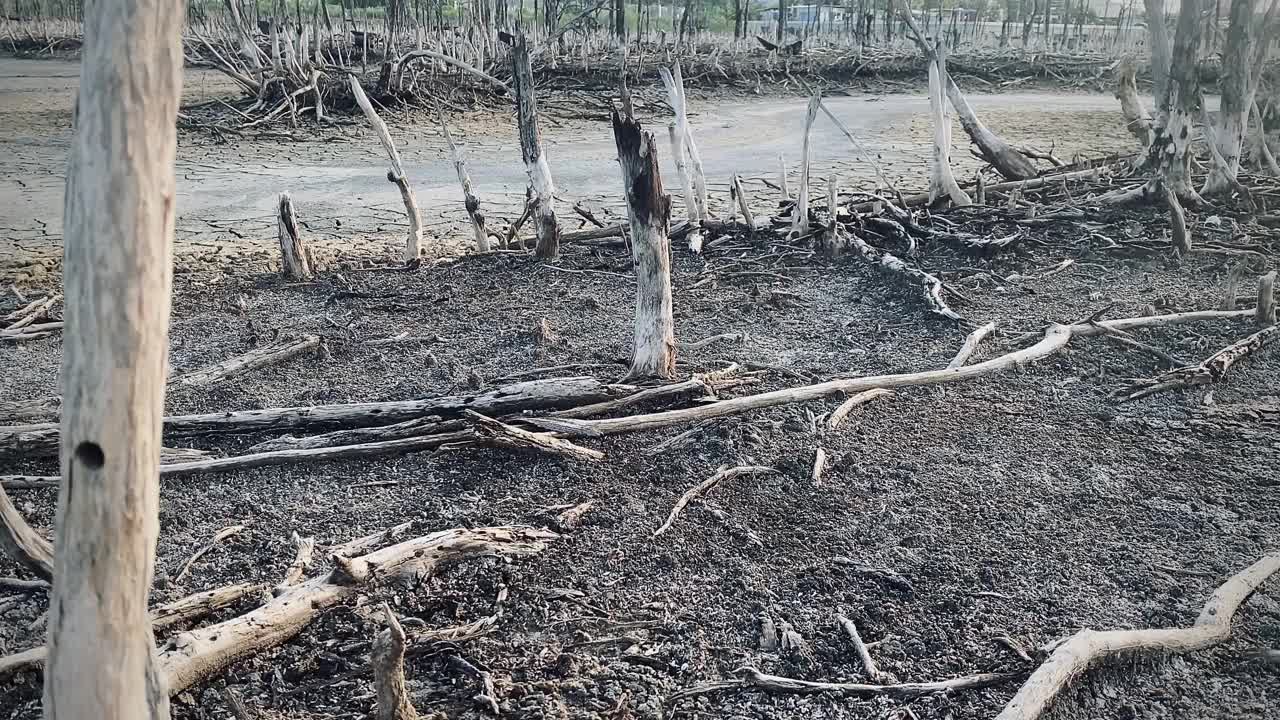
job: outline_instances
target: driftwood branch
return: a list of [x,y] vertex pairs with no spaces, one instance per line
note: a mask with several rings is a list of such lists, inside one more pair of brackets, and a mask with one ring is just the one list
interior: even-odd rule
[[252,350],[207,367],[177,376],[171,379],[171,383],[185,386],[204,387],[258,369],[278,364],[318,348],[320,344],[320,337],[316,335],[306,335],[299,338],[281,340],[266,346]]
[[937,693],[945,693],[986,688],[1019,678],[1020,673],[985,673],[935,682],[894,684],[890,685],[810,681],[765,674],[752,667],[741,667],[735,673],[739,679],[713,682],[679,691],[668,697],[669,704],[683,699],[720,692],[753,689],[782,694],[810,694],[827,693],[863,697],[890,697],[904,699],[920,697]]
[[963,366],[973,354],[981,342],[996,329],[996,323],[993,321],[974,330],[969,334],[954,359],[948,364],[947,368],[954,368]]
[[377,699],[376,720],[416,720],[418,716],[410,700],[405,677],[403,662],[406,649],[406,634],[388,604],[384,602],[380,606],[387,624],[386,629],[378,633],[373,644],[370,661],[373,672]]
[[1219,351],[1197,365],[1173,370],[1154,378],[1139,381],[1116,393],[1122,403],[1164,391],[1220,382],[1236,363],[1262,349],[1280,335],[1280,325],[1271,325]]
[[842,615],[837,615],[837,621],[849,638],[870,680],[874,683],[884,683],[888,676],[878,669],[866,644],[863,640],[855,623],[850,619]]
[[1219,645],[1231,637],[1232,621],[1238,609],[1260,584],[1280,570],[1280,553],[1271,553],[1232,577],[1214,592],[1192,627],[1109,631],[1081,630],[1055,649],[1047,661],[1036,670],[995,720],[1038,720],[1062,690],[1077,679],[1093,665],[1110,657],[1135,653],[1163,655],[1196,651]]
[[722,468],[713,475],[685,492],[677,501],[665,522],[654,531],[652,537],[656,538],[668,531],[683,509],[695,498],[705,493],[723,481],[743,475],[768,474],[776,474],[778,470],[765,466],[741,466],[730,468]]
[[841,403],[827,418],[827,425],[829,429],[836,429],[842,424],[849,414],[855,408],[880,397],[890,397],[894,395],[892,390],[877,388],[858,393],[853,395]]
[[20,565],[43,580],[50,581],[53,575],[54,551],[52,544],[29,525],[9,499],[4,490],[0,487],[0,548]]

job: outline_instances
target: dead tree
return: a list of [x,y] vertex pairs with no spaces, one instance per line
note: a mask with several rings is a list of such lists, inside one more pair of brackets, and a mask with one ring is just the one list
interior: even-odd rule
[[1152,67],[1153,96],[1158,104],[1165,93],[1168,85],[1171,56],[1168,34],[1165,22],[1166,0],[1144,0],[1147,19]]
[[1227,193],[1238,185],[1238,175],[1245,131],[1252,102],[1254,69],[1250,64],[1253,53],[1254,0],[1231,0],[1230,21],[1221,68],[1220,82],[1221,102],[1217,122],[1205,129],[1208,140],[1221,158],[1221,162],[1214,162],[1201,190],[1202,195]]
[[401,195],[409,225],[408,235],[403,256],[405,262],[413,262],[419,258],[422,239],[422,219],[415,195],[405,175],[401,159],[385,123],[379,116],[366,95],[357,77],[351,75],[348,80],[353,95],[366,118],[374,130],[388,155],[391,166],[387,174],[388,181],[396,185]]
[[438,111],[442,131],[449,148],[451,158],[463,193],[464,205],[470,221],[476,242],[477,251],[483,253],[490,250],[484,215],[480,211],[479,199],[473,193],[471,180],[467,171],[465,161],[462,157],[450,133],[447,122],[442,114]]
[[929,98],[934,131],[932,166],[929,194],[930,204],[942,197],[948,197],[956,206],[966,206],[971,204],[970,197],[959,187],[950,167],[951,123],[945,99],[943,95],[943,89],[948,81],[945,66],[945,52],[940,44],[934,52],[929,67]]
[[560,231],[554,208],[554,185],[549,167],[541,143],[534,83],[529,54],[527,39],[522,33],[513,38],[512,47],[513,78],[512,83],[517,102],[517,116],[522,156],[533,192],[533,216],[537,240],[536,254],[540,259],[555,260],[559,253]]
[[[668,94],[668,99],[675,116],[676,131],[673,140],[673,151],[678,169],[687,160],[682,178],[686,185],[685,195],[687,203],[692,202],[693,206],[689,212],[690,223],[694,223],[695,215],[698,221],[708,218],[708,195],[702,162],[688,122],[687,113],[687,103],[680,64],[676,63],[670,70],[664,67],[659,67],[660,75]],[[694,253],[701,250],[701,233],[691,233],[690,248]],[[678,141],[680,148],[674,147]]]
[[280,194],[278,212],[278,236],[282,259],[282,273],[286,279],[297,281],[306,281],[311,279],[312,272],[309,257],[299,232],[291,198],[287,192]]
[[810,166],[811,161],[810,146],[811,129],[816,118],[820,102],[820,96],[815,94],[810,100],[807,108],[803,134],[800,183],[796,200],[793,210],[793,214],[791,234],[795,236],[803,236],[809,234],[809,209],[808,205]]
[[636,271],[636,303],[634,351],[628,377],[671,377],[675,370],[675,345],[673,321],[668,228],[670,213],[670,197],[663,190],[653,134],[643,132],[639,123],[632,118],[624,118],[615,111],[612,117],[615,141],[621,166],[631,230],[633,259]]
[[899,13],[910,29],[915,42],[927,61],[938,63],[943,75],[942,90],[959,116],[961,124],[983,158],[1008,180],[1021,180],[1035,177],[1039,174],[1034,165],[1021,153],[992,131],[981,121],[956,84],[945,71],[945,59],[939,56],[943,54],[941,40],[937,48],[931,46],[916,22],[907,3],[903,1],[899,6]]
[[1153,132],[1153,137],[1144,162],[1144,168],[1156,175],[1142,190],[1147,197],[1154,195],[1159,183],[1163,183],[1182,200],[1198,203],[1200,199],[1190,183],[1190,147],[1194,132],[1194,122],[1201,100],[1198,67],[1198,50],[1202,31],[1199,0],[1182,0],[1174,42],[1168,80],[1159,102],[1158,115]]
[[167,360],[175,186],[176,118],[182,82],[184,3],[159,0],[108,0],[87,5],[76,118],[67,175],[64,226],[65,327],[61,377],[63,398],[60,488],[56,522],[55,560],[43,696],[44,718],[169,718],[168,694],[157,666],[147,600],[152,581],[158,529],[159,461]]
[[1151,142],[1152,128],[1152,119],[1138,97],[1136,82],[1136,64],[1131,56],[1120,59],[1115,71],[1115,97],[1120,101],[1122,115],[1126,123],[1126,129],[1137,138],[1143,149],[1147,148]]
[[377,696],[376,720],[417,720],[418,716],[410,700],[405,677],[403,662],[406,649],[406,636],[401,625],[388,604],[383,602],[381,609],[388,625],[387,629],[376,635],[370,656]]

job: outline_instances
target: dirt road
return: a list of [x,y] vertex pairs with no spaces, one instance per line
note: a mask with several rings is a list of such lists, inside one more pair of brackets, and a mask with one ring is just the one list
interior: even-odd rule
[[[375,250],[398,242],[404,225],[397,192],[385,179],[385,157],[362,123],[352,122],[321,138],[300,142],[260,139],[220,144],[201,134],[182,133],[178,161],[178,251],[261,252],[275,239],[273,208],[277,192],[291,191],[316,244],[343,250]],[[79,66],[70,61],[0,59],[0,259],[23,263],[60,252],[63,177]],[[714,102],[694,98],[694,126],[715,204],[727,201],[727,178],[735,171],[747,178],[777,177],[779,152],[786,157],[795,184],[805,104],[801,98]],[[972,96],[985,121],[1014,142],[1050,148],[1065,160],[1078,152],[1094,154],[1129,148],[1114,98],[1102,95],[1036,93]],[[889,178],[905,187],[919,187],[926,173],[930,125],[923,95],[832,97],[826,102],[877,158]],[[583,199],[606,216],[620,211],[621,188],[608,124],[560,118],[553,111],[543,127],[553,174],[565,200]],[[504,114],[484,113],[452,120],[487,215],[501,226],[518,213],[525,183],[513,122]],[[437,126],[404,118],[393,129],[419,197],[434,247],[453,247],[466,236],[460,194]],[[813,158],[816,178],[837,175],[843,187],[874,186],[874,170],[827,119],[819,116]],[[234,88],[215,71],[189,70],[184,95],[188,103],[234,94]],[[650,125],[658,130],[668,188],[680,196],[660,120]],[[954,153],[960,178],[971,176],[978,166],[958,140]],[[764,207],[777,195],[757,180],[747,188]]]

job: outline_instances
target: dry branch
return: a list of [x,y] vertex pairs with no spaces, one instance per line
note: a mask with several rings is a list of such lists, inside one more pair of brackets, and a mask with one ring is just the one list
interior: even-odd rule
[[281,363],[315,349],[320,346],[320,337],[316,335],[306,335],[296,339],[280,340],[270,345],[255,349],[213,365],[172,378],[171,383],[189,386],[202,387],[258,369]]
[[1277,272],[1273,270],[1259,278],[1255,319],[1256,324],[1264,328],[1276,325],[1276,313],[1274,288]]
[[973,354],[981,342],[996,329],[996,323],[992,321],[972,331],[967,337],[961,348],[953,360],[948,364],[947,368],[954,368],[963,366]]
[[842,615],[837,615],[837,620],[851,641],[870,680],[874,683],[882,683],[886,681],[888,676],[877,668],[873,659],[854,622],[850,619]]
[[879,397],[890,397],[895,394],[890,390],[877,388],[858,393],[850,397],[840,404],[830,415],[827,420],[828,429],[835,429],[839,427],[853,409]]
[[532,432],[515,427],[472,411],[466,411],[467,418],[473,423],[480,442],[509,449],[528,450],[555,455],[571,459],[594,462],[604,459],[604,453],[599,451],[579,446],[550,434]]
[[184,564],[173,580],[174,583],[179,583],[184,579],[194,563],[211,551],[222,541],[246,529],[244,525],[237,525],[224,528],[217,532],[210,542],[196,551]]
[[1221,382],[1234,364],[1260,350],[1280,335],[1280,325],[1271,325],[1219,351],[1196,366],[1179,368],[1150,379],[1139,381],[1116,393],[1122,403],[1164,391]]
[[54,550],[52,544],[29,525],[9,499],[3,488],[0,489],[0,546],[15,562],[45,581],[53,580]]
[[400,577],[426,578],[442,566],[470,558],[489,556],[515,557],[536,554],[558,536],[551,532],[523,527],[492,527],[475,529],[451,529],[416,538],[349,560],[328,574],[306,581],[251,612],[227,621],[179,635],[171,647],[159,653],[159,666],[167,676],[169,692],[173,695],[206,680],[235,662],[285,642],[300,632],[325,609],[352,598],[366,590],[365,584],[373,580],[390,581]]
[[274,595],[278,596],[300,582],[313,561],[315,545],[314,538],[310,537],[303,538],[296,531],[291,534],[291,539],[295,546],[295,558],[286,571],[281,581],[272,591]]
[[951,309],[943,297],[944,284],[936,276],[909,265],[893,254],[870,245],[856,233],[843,231],[837,227],[837,235],[845,238],[867,262],[878,266],[881,270],[917,283],[921,286],[923,297],[930,311],[939,316],[955,322],[963,327],[972,327],[973,323]]
[[995,720],[1039,720],[1059,693],[1070,684],[1076,681],[1093,665],[1114,656],[1138,653],[1166,654],[1191,652],[1219,645],[1230,638],[1232,620],[1238,609],[1260,584],[1280,569],[1280,553],[1271,553],[1232,577],[1213,593],[1192,627],[1137,630],[1096,631],[1087,629],[1081,630],[1055,649],[1047,661],[1036,670]]
[[677,501],[666,521],[654,531],[652,537],[656,538],[666,532],[672,525],[682,510],[687,506],[690,501],[706,492],[717,485],[722,481],[743,475],[766,474],[776,474],[778,471],[770,467],[764,466],[741,466],[732,468],[722,468],[709,478],[686,491]]

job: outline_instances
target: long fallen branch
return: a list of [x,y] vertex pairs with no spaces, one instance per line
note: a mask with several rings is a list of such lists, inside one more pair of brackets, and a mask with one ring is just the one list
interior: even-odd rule
[[1176,369],[1153,378],[1139,381],[1116,393],[1122,403],[1164,391],[1220,382],[1236,363],[1260,350],[1280,335],[1280,324],[1263,329],[1215,353],[1198,365]]
[[267,346],[257,348],[210,366],[177,376],[169,380],[173,384],[198,387],[208,386],[222,380],[231,378],[256,369],[280,363],[317,348],[320,344],[320,337],[316,335],[305,335],[300,338],[279,341]]
[[[632,386],[607,384],[593,378],[583,376],[532,380],[501,387],[476,395],[446,396],[416,400],[273,408],[166,417],[164,429],[167,436],[189,436],[210,433],[236,433],[292,430],[315,427],[346,428],[384,425],[435,415],[445,418],[457,418],[467,408],[491,417],[531,411],[556,410],[616,398],[636,391]],[[58,452],[59,426],[56,422],[0,427],[0,456],[10,453],[22,454],[26,458],[51,457]]]
[[1199,321],[1253,318],[1254,309],[1233,311],[1202,311],[1120,319],[1071,325],[1052,324],[1046,329],[1041,340],[1032,346],[971,365],[909,373],[835,379],[819,383],[723,400],[698,406],[624,417],[589,420],[557,420],[557,432],[585,437],[652,430],[721,417],[737,415],[777,406],[811,401],[839,393],[852,394],[879,388],[887,389],[961,382],[1012,368],[1025,366],[1056,353],[1074,337],[1089,337],[1104,334],[1107,328],[1122,330],[1163,327]]
[[665,522],[654,531],[652,538],[660,537],[671,527],[683,509],[695,498],[703,494],[723,481],[743,475],[766,474],[775,474],[779,472],[773,468],[765,466],[741,466],[730,468],[722,468],[713,475],[685,492],[677,501]]
[[735,672],[737,679],[712,682],[678,691],[667,697],[668,704],[692,697],[720,692],[753,689],[786,694],[805,694],[828,693],[866,697],[879,696],[908,699],[932,694],[986,688],[1019,678],[1022,673],[985,673],[935,682],[891,684],[872,684],[808,681],[766,674],[750,666],[740,668]]
[[1196,651],[1219,645],[1230,638],[1232,621],[1237,610],[1261,583],[1280,570],[1280,551],[1268,555],[1232,577],[1215,591],[1204,606],[1194,625],[1187,628],[1099,631],[1085,629],[1078,632],[1054,650],[1047,661],[1038,668],[999,714],[995,720],[1038,720],[1060,692],[1075,681],[1093,665],[1113,656],[1142,652],[1159,655]]

